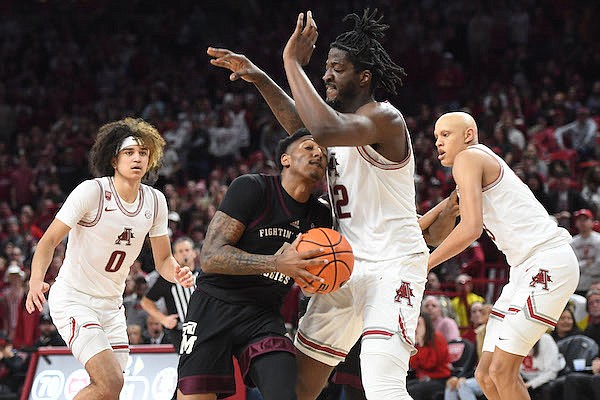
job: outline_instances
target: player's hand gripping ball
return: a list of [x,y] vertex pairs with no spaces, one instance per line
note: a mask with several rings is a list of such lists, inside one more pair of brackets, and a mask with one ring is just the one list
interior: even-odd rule
[[353,250],[347,240],[337,231],[327,228],[313,228],[303,234],[297,247],[297,251],[301,252],[320,248],[324,248],[324,253],[318,257],[329,260],[328,264],[308,267],[307,270],[314,275],[323,278],[325,282],[312,281],[310,287],[303,287],[303,291],[320,294],[333,292],[343,286],[349,279],[353,270],[354,260]]

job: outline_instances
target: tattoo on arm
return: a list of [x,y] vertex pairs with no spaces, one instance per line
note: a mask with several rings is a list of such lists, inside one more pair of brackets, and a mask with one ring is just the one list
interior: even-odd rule
[[208,228],[206,238],[203,245],[202,252],[202,268],[205,272],[232,275],[256,275],[268,272],[272,272],[276,271],[276,266],[275,257],[270,255],[262,255],[252,254],[239,249],[234,245],[238,242],[245,230],[245,225],[237,220],[218,210]]
[[279,122],[286,131],[290,135],[299,129],[305,127],[296,109],[294,101],[287,93],[285,93],[274,81],[270,80],[262,84],[255,85],[276,117]]

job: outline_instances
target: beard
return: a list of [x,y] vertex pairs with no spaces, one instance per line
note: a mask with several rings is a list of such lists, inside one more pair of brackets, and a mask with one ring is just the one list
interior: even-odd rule
[[336,85],[337,96],[333,99],[325,98],[326,103],[330,106],[335,110],[339,112],[351,112],[354,110],[347,110],[348,104],[350,100],[356,98],[358,95],[359,91],[358,87],[352,84],[348,84],[341,88]]

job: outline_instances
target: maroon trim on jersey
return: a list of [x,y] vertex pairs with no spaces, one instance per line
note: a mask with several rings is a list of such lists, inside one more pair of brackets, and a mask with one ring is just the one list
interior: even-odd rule
[[[266,187],[265,192],[266,197],[265,202],[265,208],[262,214],[259,215],[259,217],[249,223],[247,227],[247,230],[253,229],[264,217],[270,212],[271,202],[271,191],[269,188],[268,182],[265,186]],[[261,179],[267,179],[265,178],[261,176]]]
[[314,350],[318,352],[324,352],[337,357],[345,358],[347,355],[347,353],[329,348],[311,341],[302,335],[301,331],[297,331],[297,340],[305,346]]
[[526,312],[530,318],[536,322],[538,322],[549,326],[553,328],[556,326],[557,321],[552,320],[547,317],[541,315],[535,311],[533,303],[531,296],[530,295],[527,299],[527,303]]
[[292,343],[288,338],[279,336],[270,336],[249,345],[245,348],[238,358],[241,373],[244,380],[247,384],[249,383],[246,377],[249,371],[252,360],[257,357],[272,352],[287,352],[295,355],[295,349]]
[[115,350],[129,350],[129,346],[127,345],[111,345],[112,349]]
[[69,338],[67,342],[68,347],[71,348],[72,343],[75,338],[76,328],[76,322],[75,318],[71,317],[70,320],[70,324],[71,326]]
[[114,185],[113,178],[109,176],[108,180],[111,189],[115,195],[115,201],[118,207],[124,215],[131,217],[137,216],[143,208],[144,202],[144,194],[142,186],[140,184],[139,195],[139,203],[137,208],[134,212],[129,212],[123,205],[116,189]]
[[233,374],[231,376],[215,375],[195,375],[183,377],[178,380],[178,389],[185,395],[213,393],[222,394],[233,394],[236,392],[235,381]]
[[517,313],[521,311],[521,310],[515,307],[509,307],[508,310],[508,312],[512,312]]
[[408,336],[408,335],[406,331],[406,327],[402,317],[402,315],[399,315],[398,321],[401,332],[402,338],[405,342],[406,343],[410,345],[414,345]]
[[154,209],[153,221],[153,225],[155,224],[157,215],[158,213],[158,198],[156,193],[154,189],[151,188],[150,190],[151,190],[154,200],[154,206],[153,211]]
[[87,323],[82,326],[84,328],[100,328],[101,330],[101,325],[97,323]]
[[501,319],[503,319],[505,318],[505,314],[493,309],[492,309],[490,313],[491,315]]
[[386,336],[390,337],[393,336],[393,333],[388,331],[380,330],[376,329],[372,329],[370,330],[366,330],[363,334],[363,336],[368,336],[375,335],[382,336]]
[[282,208],[288,217],[292,215],[292,214],[288,209],[285,203],[281,187],[279,180],[279,176],[275,176],[275,184],[277,191],[278,197]]
[[482,192],[488,191],[494,187],[499,184],[503,177],[504,173],[504,169],[502,163],[496,159],[495,154],[491,150],[489,151],[485,149],[480,147],[475,147],[478,145],[469,146],[469,148],[472,148],[481,151],[490,156],[497,162],[500,168],[500,172],[498,176],[494,181],[487,185],[482,187]]
[[96,216],[94,220],[90,222],[86,222],[82,220],[78,222],[78,225],[86,227],[92,227],[96,225],[100,219],[102,213],[104,202],[103,189],[102,185],[98,179],[95,179],[96,183],[99,185],[100,191],[98,210]]
[[366,149],[366,146],[360,146],[356,148],[361,156],[368,162],[376,167],[380,169],[387,170],[394,170],[401,169],[409,163],[412,152],[411,146],[409,145],[408,153],[406,158],[399,162],[383,163],[377,160],[370,155]]

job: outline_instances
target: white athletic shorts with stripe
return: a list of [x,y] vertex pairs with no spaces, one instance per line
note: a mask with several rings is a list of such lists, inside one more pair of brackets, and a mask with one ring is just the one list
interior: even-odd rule
[[530,350],[548,328],[554,328],[570,297],[575,290],[579,280],[579,269],[578,260],[569,244],[537,252],[518,267],[511,267],[509,281],[504,287],[499,298],[494,305],[486,329],[486,334],[483,346],[483,351],[492,352],[497,347],[504,351],[517,355],[526,356]]
[[[362,335],[364,352],[367,339],[370,352],[394,356],[398,358],[408,358],[414,351],[414,336],[426,280],[428,254],[420,253],[393,260],[377,262],[356,260],[351,278],[346,285],[333,293],[313,295],[309,302],[306,313],[300,320],[295,342],[297,349],[310,357],[333,367],[344,360],[348,352]],[[406,344],[407,349],[394,349],[398,342],[392,339],[395,335]]]
[[75,357],[84,365],[95,355],[106,349],[112,349],[123,371],[125,370],[129,354],[129,344],[128,340],[125,313],[121,297],[100,298],[84,294],[58,281],[51,286],[48,300],[51,317],[59,332]]

